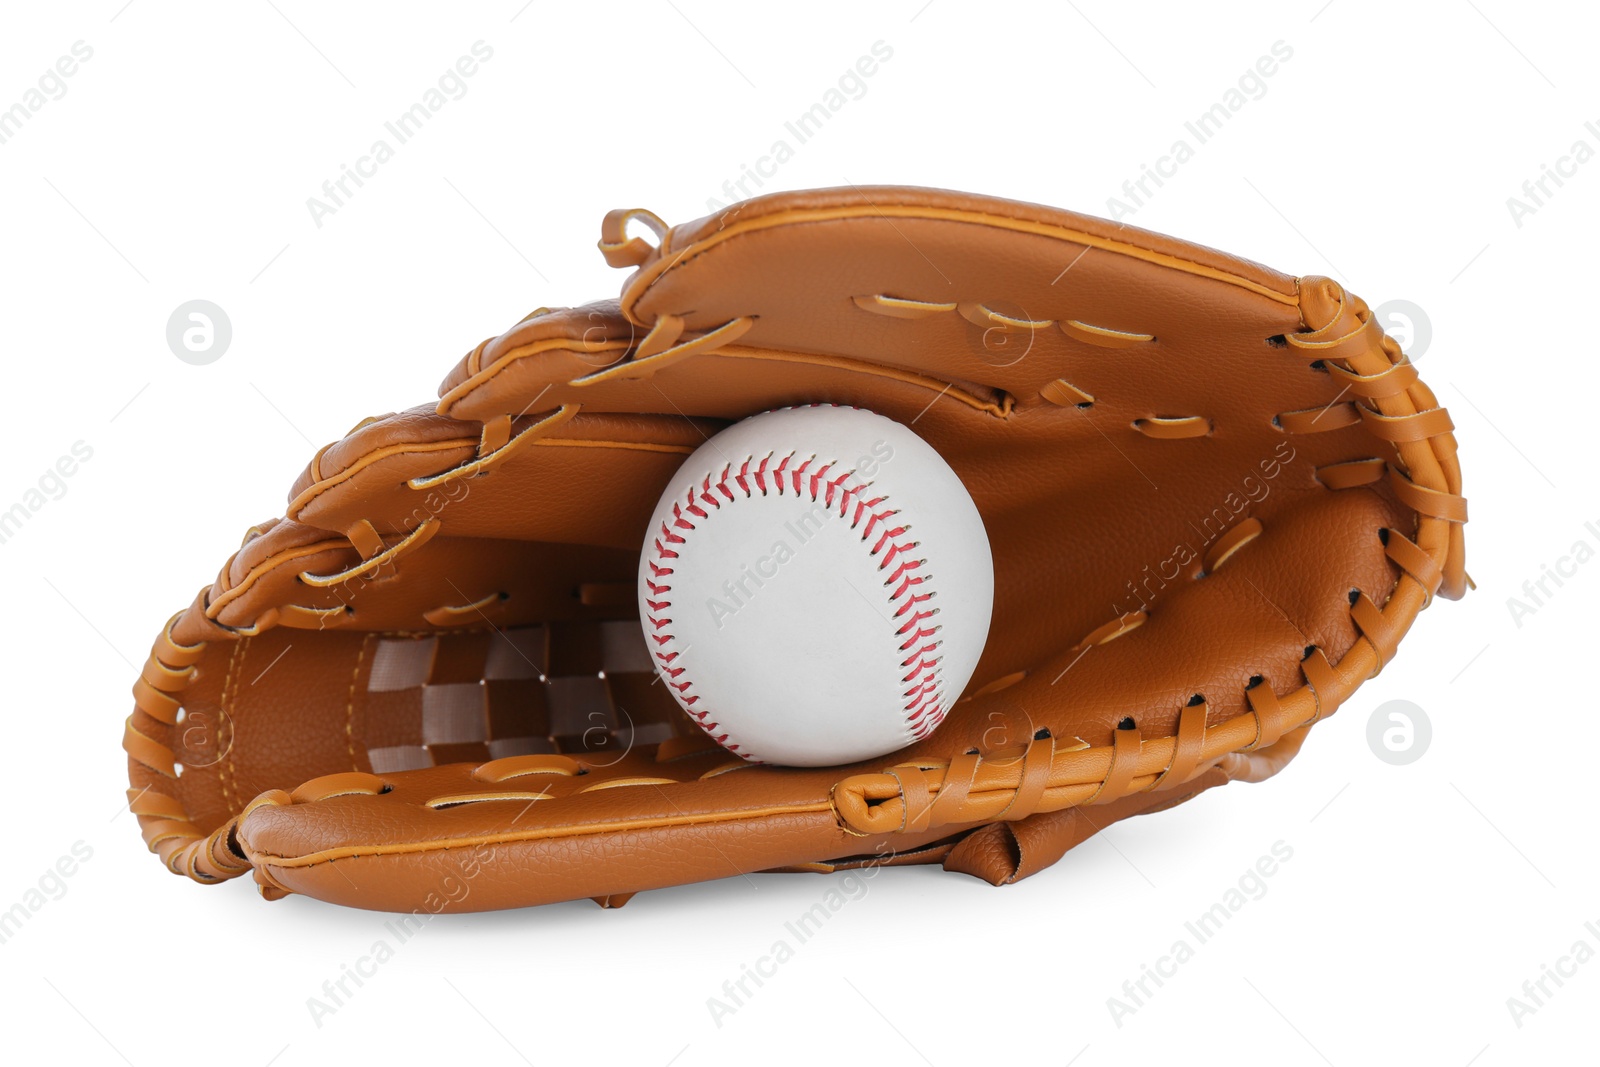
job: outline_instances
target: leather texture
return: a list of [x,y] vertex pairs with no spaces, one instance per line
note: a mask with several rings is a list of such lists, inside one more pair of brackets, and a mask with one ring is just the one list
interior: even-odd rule
[[[1293,758],[1311,728],[1388,662],[1422,607],[1465,592],[1460,472],[1450,418],[1361,300],[1325,277],[1297,278],[1178,240],[1051,208],[932,189],[857,188],[766,196],[676,228],[641,210],[611,212],[602,223],[601,253],[628,273],[620,300],[537,312],[469,352],[445,377],[438,402],[368,420],[317,453],[292,487],[284,517],[252,528],[215,580],[159,632],[125,728],[132,806],[150,847],[172,871],[209,884],[249,873],[268,899],[292,893],[378,910],[485,910],[591,897],[612,908],[642,890],[755,871],[934,863],[1002,885],[1039,871],[1111,821],[1169,807],[1225,782],[1264,780]],[[973,680],[937,731],[896,754],[843,767],[783,768],[747,763],[714,746],[665,692],[639,628],[634,581],[652,507],[683,460],[720,428],[770,408],[814,402],[862,406],[912,427],[964,480],[989,532],[995,567],[994,619]]]

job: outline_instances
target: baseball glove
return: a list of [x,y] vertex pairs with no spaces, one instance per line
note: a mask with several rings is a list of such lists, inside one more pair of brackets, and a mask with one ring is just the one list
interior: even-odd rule
[[[291,489],[285,517],[251,528],[216,580],[162,629],[136,688],[125,737],[132,805],[149,846],[173,872],[210,884],[250,872],[266,898],[292,893],[383,911],[479,911],[588,897],[615,907],[637,891],[742,873],[935,863],[1003,885],[1038,871],[1111,821],[1172,806],[1226,781],[1266,779],[1294,757],[1310,729],[1383,667],[1430,598],[1463,594],[1463,501],[1452,421],[1362,301],[1324,277],[1297,278],[1177,240],[1054,209],[941,191],[875,187],[770,195],[673,229],[641,209],[608,214],[599,248],[612,266],[632,269],[619,300],[537,312],[469,352],[444,379],[439,403],[367,420],[317,453]],[[674,701],[638,623],[634,581],[651,511],[678,464],[712,433],[755,412],[814,401],[861,406],[911,426],[963,478],[993,543],[995,597],[991,633],[971,684],[937,731],[897,753],[847,766],[795,769],[748,763],[718,746]]]

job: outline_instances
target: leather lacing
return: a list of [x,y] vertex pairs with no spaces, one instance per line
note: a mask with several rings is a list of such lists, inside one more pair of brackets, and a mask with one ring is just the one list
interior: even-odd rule
[[1084,323],[1074,319],[1054,320],[1008,315],[979,302],[930,302],[879,294],[852,297],[855,305],[864,311],[892,318],[919,319],[946,313],[956,313],[984,330],[1001,332],[1042,330],[1054,327],[1076,340],[1102,348],[1126,348],[1156,340],[1152,334],[1125,331]]
[[[348,548],[359,556],[358,562],[333,573],[299,572],[298,582],[315,590],[340,587],[359,579],[373,580],[388,567],[425,545],[442,529],[440,519],[430,516],[390,543],[369,519],[359,519],[343,532],[343,538],[303,546],[270,561],[276,567],[287,557],[310,557]],[[478,476],[490,471],[523,448],[543,438],[578,414],[579,405],[569,404],[542,415],[515,433],[512,416],[504,415],[483,423],[473,458],[438,473],[410,478],[405,485],[415,491],[429,490],[458,479]],[[228,625],[220,620],[224,608],[248,592],[256,577],[252,573],[206,601],[205,616],[216,626],[240,637],[254,636],[277,625],[311,629],[327,629],[345,624],[353,609],[346,603],[325,607],[288,603],[272,606],[246,625]],[[317,452],[309,468],[313,487],[294,502],[298,504],[349,477],[370,463],[370,456],[331,477],[324,477],[320,465],[329,445]],[[425,621],[441,626],[500,598],[501,594],[493,593],[467,605],[442,605],[424,613]],[[428,452],[460,447],[463,441],[443,441],[424,446]],[[254,527],[246,534],[245,543],[265,531]],[[368,419],[351,429],[352,434],[375,420]],[[231,558],[222,570],[225,576],[233,566]]]
[[[173,871],[206,883],[237,877],[251,867],[232,845],[234,829],[251,807],[207,835],[190,818],[178,797],[151,787],[128,791],[131,809],[139,818],[146,842]],[[427,544],[441,529],[440,519],[429,517],[391,542],[367,519],[357,520],[338,538],[299,547],[284,555],[308,558],[347,548],[360,557],[357,563],[332,573],[299,572],[298,581],[311,589],[330,589],[393,572],[393,564]],[[644,378],[680,359],[708,352],[737,339],[754,324],[754,317],[742,317],[694,338],[683,339],[684,325],[680,316],[662,315],[637,347],[624,347],[616,362],[567,384],[587,385],[616,378]],[[411,478],[406,485],[421,492],[458,479],[481,476],[575,417],[582,406],[569,402],[516,430],[514,417],[506,413],[483,422],[472,458],[435,474]],[[163,630],[134,689],[136,709],[169,726],[178,726],[183,693],[207,644],[179,645],[170,635],[176,615]],[[202,592],[204,616],[213,626],[235,637],[251,637],[278,625],[323,630],[347,624],[354,610],[346,603],[326,607],[288,603],[272,606],[243,626],[221,622],[222,610],[247,592],[257,576],[253,573],[214,596]],[[174,782],[180,773],[173,748],[139,731],[131,714],[125,724],[124,747],[131,760]],[[309,468],[313,494],[349,478],[378,456],[370,456],[327,478],[320,467],[330,444],[316,453]],[[505,595],[495,592],[469,605],[442,605],[423,614],[429,625],[446,626]],[[420,446],[430,451],[457,448],[464,442],[446,441]],[[246,532],[246,543],[266,531],[258,527]],[[352,434],[378,420],[368,418],[350,430]],[[234,561],[231,557],[222,570],[226,577]],[[483,344],[472,355],[479,359]]]
[[[1386,665],[1413,619],[1435,594],[1458,598],[1467,587],[1460,525],[1466,521],[1452,423],[1391,338],[1385,337],[1363,302],[1327,279],[1304,280],[1301,317],[1324,324],[1283,338],[1284,346],[1318,363],[1345,385],[1339,401],[1315,410],[1280,413],[1273,422],[1286,433],[1316,433],[1362,424],[1393,453],[1318,467],[1315,478],[1332,492],[1387,481],[1400,501],[1419,515],[1414,539],[1393,528],[1382,532],[1386,554],[1401,573],[1382,608],[1363,593],[1353,590],[1348,612],[1360,636],[1337,665],[1312,646],[1299,666],[1301,687],[1280,695],[1269,679],[1246,690],[1247,712],[1210,726],[1208,703],[1199,695],[1179,711],[1174,735],[1145,740],[1136,724],[1126,721],[1106,747],[1040,733],[1019,750],[965,753],[949,760],[911,762],[840,781],[831,792],[831,804],[843,828],[852,834],[913,833],[940,826],[1010,820],[1082,804],[1104,804],[1138,792],[1175,788],[1220,765],[1230,779],[1266,778],[1295,754],[1312,724],[1332,713],[1356,686]],[[359,771],[308,782],[294,793],[268,792],[208,835],[191,821],[177,798],[151,787],[128,792],[148,845],[173,871],[203,882],[221,881],[251,870],[232,842],[237,822],[262,804],[311,802],[329,787],[364,793],[384,793],[383,780]],[[569,384],[648,375],[665,365],[735,340],[755,322],[748,315],[684,342],[682,319],[662,315],[632,357]],[[176,643],[168,621],[134,690],[136,708],[168,726],[177,725],[182,696],[207,645]],[[327,588],[373,574],[427,543],[439,530],[430,518],[390,545],[367,520],[354,524],[343,539],[295,550],[308,556],[349,544],[361,561],[334,574],[301,574],[306,585]],[[510,415],[485,422],[474,458],[448,470],[407,483],[416,490],[484,472],[578,413],[570,403],[514,434]],[[903,318],[954,311],[990,329],[1039,329],[1053,323],[1005,316],[982,305],[937,305],[878,296],[856,299],[864,309]],[[283,605],[269,609],[247,627],[227,627],[216,616],[243,589],[231,588],[204,606],[208,620],[236,636],[249,636],[273,625],[324,626],[340,622],[349,609]],[[174,751],[138,730],[129,716],[123,745],[132,759],[167,779],[177,778]],[[1153,337],[1068,320],[1053,324],[1074,339],[1109,348],[1154,342]],[[1142,419],[1133,427],[1151,437],[1180,440],[1210,432],[1210,421],[1201,416]],[[1201,573],[1212,573],[1262,532],[1258,519],[1241,523],[1208,549]],[[637,239],[624,239],[609,215],[602,250],[615,266],[641,262],[651,248]],[[1134,632],[1149,616],[1134,611],[1095,629],[1070,650],[1076,654]],[[1043,396],[1055,404],[1089,407],[1095,399],[1063,380],[1044,386]],[[607,780],[606,787],[669,782],[667,778]],[[428,614],[435,625],[456,617],[470,605]],[[704,773],[707,778],[749,766],[735,759]],[[435,798],[437,808],[480,799],[471,796]],[[280,896],[284,889],[262,880],[263,894]],[[562,773],[541,762],[537,773]]]
[[[149,786],[127,791],[129,810],[137,816],[146,845],[174,872],[201,882],[218,882],[248,872],[250,865],[230,844],[237,819],[230,820],[208,834],[191,821],[180,799]],[[171,727],[180,725],[181,696],[193,678],[207,644],[181,645],[172,637],[171,628],[179,616],[170,619],[155,642],[142,675],[133,687],[136,709]],[[176,780],[179,773],[174,751],[168,746],[138,731],[131,714],[126,721],[123,746],[131,758],[165,778]]]
[[[853,776],[835,784],[831,802],[843,828],[854,834],[914,833],[944,825],[973,824],[1113,801],[1135,793],[1176,787],[1217,765],[1232,779],[1257,780],[1270,776],[1297,752],[1312,724],[1333,712],[1362,681],[1382,670],[1417,614],[1437,594],[1458,599],[1467,587],[1461,526],[1467,518],[1451,421],[1395,342],[1384,334],[1364,303],[1327,278],[1302,280],[1302,317],[1310,328],[1284,337],[1285,347],[1319,363],[1345,385],[1339,399],[1323,408],[1279,414],[1273,423],[1288,433],[1316,433],[1361,424],[1392,448],[1392,454],[1320,467],[1315,477],[1332,492],[1387,480],[1401,502],[1419,515],[1414,539],[1395,529],[1379,531],[1386,554],[1401,573],[1382,608],[1360,590],[1351,590],[1348,610],[1359,637],[1337,665],[1318,647],[1308,647],[1299,668],[1301,686],[1281,695],[1270,680],[1256,678],[1245,693],[1248,711],[1215,725],[1208,724],[1209,706],[1199,695],[1179,711],[1175,735],[1145,740],[1132,722],[1115,731],[1111,746],[1090,746],[1075,738],[1066,744],[1042,730],[1024,749],[902,764],[883,772]],[[1203,572],[1214,570],[1262,531],[1257,520],[1242,523],[1208,550]],[[1129,634],[1148,616],[1137,611],[1096,629],[1068,653]],[[1094,400],[1063,381],[1046,386],[1047,400],[1084,406]]]
[[[573,386],[587,386],[607,381],[645,379],[662,369],[690,356],[707,352],[735,341],[755,325],[756,316],[739,316],[712,330],[684,341],[685,324],[682,315],[662,314],[657,317],[648,333],[629,357],[569,382]],[[658,216],[645,209],[617,209],[608,213],[602,221],[602,236],[598,246],[609,266],[621,268],[638,266],[658,251],[666,252],[671,228]],[[656,234],[658,245],[654,246],[639,237],[629,237],[627,226],[636,220]]]
[[[244,811],[208,834],[192,821],[180,798],[151,786],[128,790],[129,809],[138,817],[146,844],[173,871],[203,883],[237,877],[251,866],[235,849],[231,838]],[[179,727],[183,695],[208,644],[181,645],[171,635],[176,615],[164,626],[133,689],[136,710],[170,727]],[[369,520],[359,520],[346,531],[344,541],[319,542],[295,551],[295,555],[310,556],[349,546],[361,561],[331,575],[301,571],[298,579],[309,588],[330,588],[369,576],[423,546],[440,531],[439,519],[430,517],[390,545]],[[479,475],[575,416],[578,405],[566,405],[513,434],[510,415],[484,422],[475,458],[437,474],[408,481],[413,490],[427,489],[451,480]],[[245,626],[228,626],[217,618],[223,609],[252,585],[249,577],[214,597],[205,597],[204,614],[213,625],[238,637],[249,637],[277,625],[324,629],[344,622],[350,612],[348,605],[317,607],[289,603],[271,607]],[[123,746],[131,759],[164,778],[176,781],[181,771],[173,748],[138,730],[132,714],[126,719]],[[458,617],[464,608],[443,606],[425,614],[429,621]],[[325,448],[314,457],[311,470],[314,485],[325,482],[319,468]],[[246,535],[247,542],[264,531],[254,527]],[[225,576],[231,568],[232,559],[222,568]],[[363,421],[352,433],[374,420]]]

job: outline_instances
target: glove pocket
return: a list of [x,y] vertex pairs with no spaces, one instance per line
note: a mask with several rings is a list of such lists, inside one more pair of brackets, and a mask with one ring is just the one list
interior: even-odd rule
[[735,876],[859,851],[860,841],[846,833],[835,819],[827,792],[837,773],[780,771],[731,760],[722,751],[697,751],[675,759],[671,743],[650,752],[631,752],[612,763],[560,755],[514,756],[477,765],[462,763],[383,775],[349,771],[309,781],[292,792],[268,791],[253,801],[239,821],[237,839],[266,897],[300,893],[335,903],[383,911],[439,913],[502,909],[588,897],[613,906],[640,890]]

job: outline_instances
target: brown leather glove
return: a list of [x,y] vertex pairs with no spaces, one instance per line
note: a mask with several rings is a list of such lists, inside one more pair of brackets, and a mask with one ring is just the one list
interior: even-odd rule
[[[254,527],[216,580],[164,628],[140,679],[126,730],[133,807],[148,843],[172,871],[209,883],[251,872],[268,898],[292,892],[377,910],[483,910],[589,897],[614,906],[636,891],[753,871],[935,862],[1002,884],[1038,871],[1110,821],[1170,806],[1229,779],[1265,779],[1293,757],[1309,730],[1383,666],[1430,597],[1463,593],[1463,502],[1451,420],[1362,302],[1326,278],[1293,278],[1205,248],[1054,209],[935,190],[870,188],[773,195],[670,231],[648,212],[612,212],[600,248],[613,266],[633,268],[619,301],[536,313],[468,354],[444,380],[440,403],[366,421],[316,455],[293,487],[285,518]],[[633,582],[650,512],[676,466],[718,428],[771,407],[820,401],[858,405],[912,426],[964,479],[991,534],[996,586],[992,631],[971,687],[933,735],[893,755],[844,767],[793,769],[747,764],[714,745],[657,683],[637,620]],[[657,232],[658,246],[628,233],[630,221]]]

